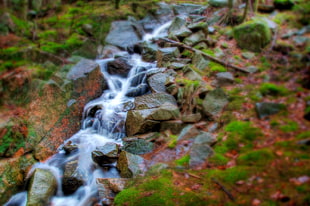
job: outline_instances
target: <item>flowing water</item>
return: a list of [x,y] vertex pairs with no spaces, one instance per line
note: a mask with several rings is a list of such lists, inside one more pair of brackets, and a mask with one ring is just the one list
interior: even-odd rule
[[[101,97],[90,102],[84,107],[82,126],[81,130],[64,142],[64,144],[59,148],[57,153],[51,157],[44,163],[38,163],[33,166],[28,175],[29,179],[36,168],[48,170],[54,175],[57,180],[58,186],[56,195],[51,200],[51,205],[56,206],[82,206],[93,205],[93,199],[97,200],[98,192],[96,181],[97,178],[119,178],[120,176],[114,164],[107,168],[102,168],[92,161],[91,153],[99,146],[104,146],[106,143],[111,142],[122,145],[122,138],[126,135],[125,126],[127,111],[133,108],[134,96],[142,95],[148,92],[146,80],[146,76],[149,71],[156,68],[156,64],[143,62],[140,55],[135,54],[131,55],[122,53],[121,56],[126,56],[132,68],[126,78],[115,75],[110,75],[107,71],[107,63],[114,60],[114,58],[109,59],[97,60],[108,84],[109,89],[104,91]],[[65,164],[76,159],[79,162],[77,168],[82,175],[83,173],[84,185],[80,187],[71,195],[64,195],[62,188],[62,183],[63,169]],[[27,192],[25,191],[13,196],[4,206],[25,206],[27,201]],[[152,34],[148,34],[142,39],[147,41],[157,36],[163,36],[171,22],[169,22],[156,29]],[[78,150],[67,155],[63,145],[77,145]]]

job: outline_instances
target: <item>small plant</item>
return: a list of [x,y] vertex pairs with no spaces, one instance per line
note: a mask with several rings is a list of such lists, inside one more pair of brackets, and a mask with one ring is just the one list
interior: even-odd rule
[[260,92],[264,95],[281,96],[285,95],[289,92],[288,91],[285,87],[276,85],[271,83],[263,83],[260,87]]
[[175,135],[170,135],[170,140],[168,144],[168,148],[172,149],[176,147],[177,143],[177,138],[179,138]]

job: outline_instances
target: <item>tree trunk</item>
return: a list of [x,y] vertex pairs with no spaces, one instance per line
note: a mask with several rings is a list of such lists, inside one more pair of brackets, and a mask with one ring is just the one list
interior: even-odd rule
[[120,0],[115,0],[115,9],[119,9]]

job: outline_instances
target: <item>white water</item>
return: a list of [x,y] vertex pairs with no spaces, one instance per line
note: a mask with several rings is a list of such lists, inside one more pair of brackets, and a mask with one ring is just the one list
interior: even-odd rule
[[[109,59],[97,60],[108,84],[109,89],[104,91],[102,96],[86,104],[84,108],[83,117],[83,121],[81,130],[64,142],[64,146],[68,143],[79,146],[77,152],[73,152],[68,155],[60,146],[58,153],[49,158],[45,163],[38,163],[34,165],[26,178],[30,178],[36,168],[41,168],[51,171],[57,180],[58,186],[56,195],[51,200],[51,205],[56,206],[84,206],[93,205],[93,198],[97,198],[98,189],[96,183],[96,178],[120,178],[119,174],[116,168],[112,166],[107,170],[105,170],[92,161],[91,153],[99,146],[104,146],[106,143],[111,142],[121,145],[122,143],[121,139],[125,136],[125,121],[128,110],[132,109],[134,98],[129,96],[135,96],[144,94],[147,90],[146,75],[147,71],[156,67],[155,63],[147,63],[142,61],[140,56],[136,54],[131,55],[127,54],[129,61],[132,66],[127,78],[114,75],[110,75],[107,71],[107,63],[114,60],[113,58]],[[72,195],[65,196],[62,190],[62,177],[64,172],[62,169],[66,163],[74,160],[78,160],[78,170],[84,175],[84,185],[80,187]],[[27,198],[27,191],[14,195],[4,206],[26,206]],[[168,22],[157,29],[151,34],[146,34],[143,40],[147,41],[160,35],[164,35],[171,22]]]

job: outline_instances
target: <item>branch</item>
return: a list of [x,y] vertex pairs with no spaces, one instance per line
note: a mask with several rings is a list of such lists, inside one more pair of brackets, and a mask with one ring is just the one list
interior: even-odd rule
[[234,201],[235,199],[231,193],[219,182],[214,178],[210,179],[219,186],[221,190],[225,192],[225,193],[228,197],[230,200]]
[[250,73],[247,70],[234,65],[232,65],[228,63],[224,62],[221,60],[215,57],[209,55],[197,49],[191,47],[182,43],[166,38],[161,38],[159,39],[173,44],[177,46],[182,47],[189,50],[197,53],[202,55],[211,60],[224,66],[229,67],[233,69],[247,73]]

